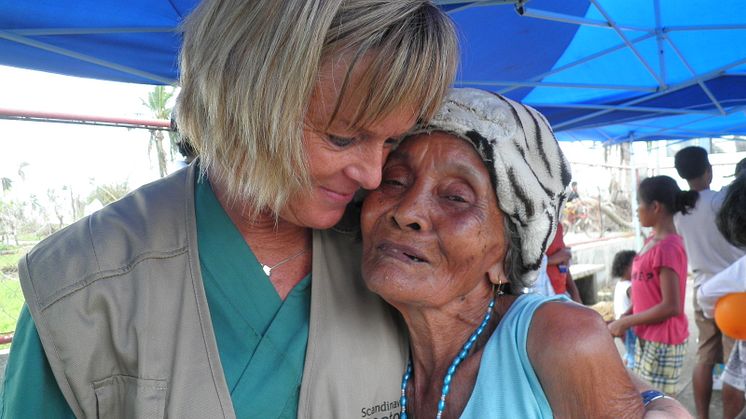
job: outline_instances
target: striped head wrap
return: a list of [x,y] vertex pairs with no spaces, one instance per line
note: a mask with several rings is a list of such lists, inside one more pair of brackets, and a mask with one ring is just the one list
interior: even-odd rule
[[541,264],[542,256],[555,234],[561,207],[565,199],[565,190],[571,179],[569,166],[546,119],[534,109],[490,92],[468,88],[455,88],[450,90],[442,106],[427,125],[418,127],[414,133],[441,131],[454,135],[471,143],[485,163],[495,188],[499,207],[515,226],[520,240],[519,276],[525,286],[532,283]]

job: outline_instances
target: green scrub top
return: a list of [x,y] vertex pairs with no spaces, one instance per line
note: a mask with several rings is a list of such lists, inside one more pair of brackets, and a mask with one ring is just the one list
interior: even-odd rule
[[[274,418],[295,418],[307,342],[310,305],[310,275],[306,277],[282,301],[261,268],[253,253],[218,202],[207,180],[203,178],[195,187],[195,199],[198,242],[202,276],[222,366],[237,418],[259,417]],[[36,329],[27,307],[24,305],[17,325],[0,396],[0,418],[75,418],[58,387],[41,345]]]

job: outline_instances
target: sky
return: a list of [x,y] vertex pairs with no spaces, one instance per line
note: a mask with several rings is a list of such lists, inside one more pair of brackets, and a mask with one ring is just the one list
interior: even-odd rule
[[[87,196],[94,183],[100,184],[127,181],[131,189],[157,178],[157,167],[148,154],[148,130],[55,123],[48,123],[0,119],[0,177],[8,177],[14,180],[14,194],[22,196],[29,194],[45,195],[48,188],[70,187],[82,196]],[[0,108],[56,112],[115,117],[137,117],[152,119],[142,101],[153,87],[149,86],[78,78],[16,68],[0,66]],[[25,180],[21,180],[16,172],[24,164]]]

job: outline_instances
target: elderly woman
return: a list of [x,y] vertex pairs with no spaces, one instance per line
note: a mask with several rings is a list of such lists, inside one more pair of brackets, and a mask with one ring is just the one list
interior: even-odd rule
[[[390,351],[400,352],[401,332],[382,301],[350,283],[359,270],[350,235],[340,230],[321,231],[337,224],[357,189],[378,187],[382,165],[393,145],[419,120],[427,120],[437,108],[454,75],[457,55],[455,34],[448,17],[428,0],[287,0],[283,1],[205,0],[184,23],[178,120],[179,129],[192,141],[202,160],[177,174],[149,185],[45,240],[20,261],[20,277],[27,304],[21,315],[7,369],[0,417],[17,418],[103,417],[240,418],[353,417],[363,408],[397,398],[398,391],[382,378],[398,375],[399,365],[383,362],[378,351],[360,358],[360,348],[374,348],[379,339],[389,342]],[[345,368],[339,368],[337,360],[346,358]],[[381,375],[359,373],[376,369]]]
[[644,392],[642,399],[626,372],[604,322],[597,314],[560,296],[549,298],[521,292],[530,283],[557,224],[557,216],[570,176],[568,166],[544,118],[536,111],[491,93],[470,89],[455,89],[431,122],[403,141],[384,166],[381,186],[367,196],[362,210],[363,274],[366,285],[400,312],[410,333],[410,360],[401,380],[401,417],[471,418],[610,417],[642,417],[644,403],[664,397],[660,392]]

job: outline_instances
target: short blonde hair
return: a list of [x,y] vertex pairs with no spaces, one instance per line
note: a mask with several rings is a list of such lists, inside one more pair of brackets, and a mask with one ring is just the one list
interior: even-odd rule
[[[348,53],[352,58],[339,98],[352,93],[364,98],[356,111],[353,125],[372,123],[405,105],[418,106],[418,118],[427,119],[435,112],[455,75],[458,53],[455,31],[449,17],[428,0],[284,0],[280,1],[204,0],[183,23],[183,44],[180,57],[181,91],[177,103],[178,126],[198,150],[203,171],[210,173],[212,181],[221,183],[229,201],[251,206],[256,211],[267,208],[278,214],[290,196],[311,184],[302,140],[304,119],[322,63]],[[348,85],[351,69],[368,52],[375,56],[354,91]]]

